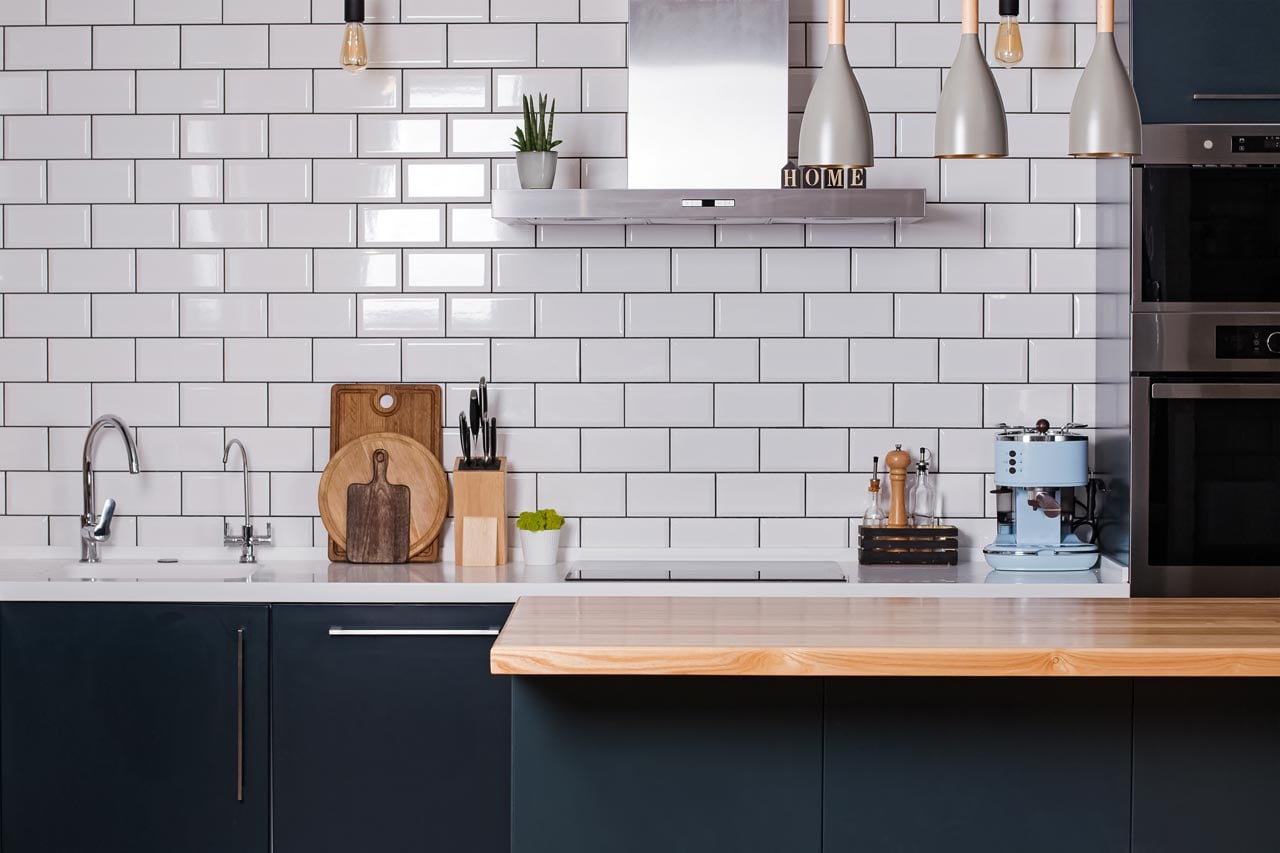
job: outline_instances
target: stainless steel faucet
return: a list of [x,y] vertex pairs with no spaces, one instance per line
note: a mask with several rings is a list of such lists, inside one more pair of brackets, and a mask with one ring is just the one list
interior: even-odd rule
[[223,462],[224,466],[228,463],[232,447],[239,447],[242,462],[244,501],[244,516],[240,536],[233,535],[230,526],[224,522],[224,546],[229,547],[239,546],[241,550],[240,563],[256,563],[257,559],[255,549],[257,545],[272,545],[272,526],[268,521],[265,536],[255,536],[250,513],[250,482],[249,478],[250,468],[246,448],[239,439],[233,439],[225,444]]
[[84,445],[82,463],[83,489],[83,509],[81,519],[81,563],[96,563],[100,561],[99,545],[110,538],[110,526],[116,510],[116,501],[107,497],[100,517],[96,515],[95,475],[92,456],[95,440],[101,430],[114,428],[119,432],[125,445],[128,459],[129,472],[134,475],[139,474],[140,470],[136,448],[127,428],[121,419],[113,415],[103,415],[94,421],[88,432]]

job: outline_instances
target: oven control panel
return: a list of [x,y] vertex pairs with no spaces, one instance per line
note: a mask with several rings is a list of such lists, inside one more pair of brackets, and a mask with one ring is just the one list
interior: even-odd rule
[[1274,135],[1237,135],[1232,137],[1232,153],[1246,153],[1267,154],[1280,153],[1280,136]]
[[1280,359],[1280,327],[1272,326],[1218,326],[1216,330],[1216,356],[1221,359]]

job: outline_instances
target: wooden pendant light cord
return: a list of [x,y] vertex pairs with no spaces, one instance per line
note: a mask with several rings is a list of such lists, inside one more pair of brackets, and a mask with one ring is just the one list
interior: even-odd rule
[[962,34],[977,34],[979,31],[979,4],[978,0],[963,0],[962,21]]
[[1097,32],[1111,33],[1114,32],[1115,11],[1115,4],[1114,0],[1098,0],[1097,7]]
[[829,44],[833,45],[837,44],[841,45],[845,44],[845,0],[828,0],[828,16]]

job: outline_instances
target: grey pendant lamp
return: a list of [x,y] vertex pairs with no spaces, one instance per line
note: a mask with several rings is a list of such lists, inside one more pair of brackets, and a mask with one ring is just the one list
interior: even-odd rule
[[1140,110],[1132,83],[1118,51],[1114,35],[1114,0],[1097,0],[1097,38],[1093,52],[1079,83],[1070,113],[1069,136],[1069,153],[1074,156],[1096,158],[1138,156],[1142,149],[1142,134]]
[[979,23],[978,0],[963,0],[961,43],[955,60],[949,72],[939,101],[935,130],[935,156],[941,158],[984,158],[1005,157],[1008,153],[1008,131],[1004,104],[990,67],[987,62],[978,37]]
[[826,58],[808,101],[801,125],[799,145],[799,165],[806,166],[868,167],[874,165],[874,148],[871,122],[865,99],[851,67],[845,44],[845,0],[828,0],[828,22],[829,44]]

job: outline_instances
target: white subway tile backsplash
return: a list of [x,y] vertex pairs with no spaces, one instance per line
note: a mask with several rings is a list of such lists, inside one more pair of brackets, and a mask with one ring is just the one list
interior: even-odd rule
[[311,19],[311,0],[223,0],[223,20],[228,23],[250,22],[254,23],[305,22]]
[[401,263],[400,252],[393,250],[334,249],[316,249],[315,254],[315,290],[319,292],[387,292],[400,290],[400,273]]
[[694,338],[671,340],[670,345],[670,371],[672,381],[719,382],[755,382],[760,378],[759,355],[760,344],[757,340],[741,339],[707,339]]
[[226,201],[230,203],[257,202],[308,202],[312,200],[312,160],[282,160],[245,159],[229,161],[225,164]]
[[586,382],[598,381],[663,382],[669,381],[672,377],[668,342],[660,339],[589,339],[581,341],[582,380]]
[[721,294],[715,296],[716,334],[723,337],[782,337],[803,335],[805,326],[805,298],[798,294]]
[[[356,297],[352,294],[272,294],[269,298],[269,337],[350,337],[356,334]],[[258,300],[267,297],[253,297]]]
[[398,382],[400,378],[401,355],[399,340],[324,339],[314,341],[314,378],[318,381]]
[[317,70],[314,77],[315,93],[315,110],[319,113],[381,112],[400,112],[400,72],[367,69],[358,74],[352,74],[340,69],[328,70]]
[[106,414],[118,414],[132,426],[178,426],[178,385],[174,383],[96,383],[93,387],[92,415],[96,418]]
[[1053,424],[1064,424],[1072,420],[1072,385],[988,385],[984,387],[983,426],[991,428],[1003,423],[1016,424],[1033,424],[1037,419],[1046,418]]
[[308,249],[233,249],[225,251],[226,285],[227,291],[250,292],[286,292],[307,291],[312,289],[313,267],[312,251]]
[[616,384],[539,384],[536,389],[536,425],[540,427],[621,427],[623,423],[623,386]]
[[584,472],[653,471],[666,471],[669,466],[669,435],[666,429],[592,429],[581,431],[581,466]]
[[93,334],[104,337],[172,337],[179,334],[179,297],[173,294],[100,294],[93,296]]
[[444,335],[444,295],[385,295],[363,294],[359,296],[357,333],[363,337],[435,337]]
[[771,382],[808,381],[813,382],[848,382],[849,354],[848,340],[840,339],[816,339],[769,339],[760,341],[760,382]]
[[82,26],[49,26],[5,30],[4,49],[5,68],[12,70],[37,69],[89,69],[92,61],[91,28]]
[[269,122],[270,158],[302,157],[350,157],[356,154],[356,120],[354,116],[344,115],[272,115]]
[[939,342],[940,379],[945,382],[1027,382],[1027,342],[1023,340],[974,339],[970,340],[944,340]]
[[[135,290],[135,252],[129,249],[99,250],[72,249],[68,250],[50,250],[48,260],[49,290],[57,292],[126,292]],[[9,284],[6,273],[0,268],[0,290],[4,290]]]
[[136,380],[142,382],[167,381],[192,382],[217,382],[223,379],[223,339],[181,338],[149,338],[136,340]]
[[[56,290],[65,288],[49,288],[48,283],[49,275],[45,252],[37,250],[0,250],[0,293],[41,292],[52,289]],[[58,252],[59,257],[66,253]]]
[[535,322],[534,300],[533,296],[513,295],[485,295],[451,294],[448,298],[447,332],[450,336],[471,337],[487,334],[493,337],[530,337],[534,335]]
[[758,546],[758,520],[750,518],[699,519],[695,518],[680,518],[670,520],[670,545],[674,548],[753,548]]
[[272,247],[303,247],[314,246],[337,247],[352,246],[356,245],[357,213],[354,205],[325,204],[302,205],[274,204],[269,207],[268,238]]
[[653,384],[628,384],[625,389],[626,413],[626,425],[632,427],[713,426],[714,391],[712,385],[700,384]]
[[228,113],[309,113],[313,107],[313,74],[308,70],[228,70],[225,75],[226,97],[226,108]]
[[200,337],[259,337],[265,335],[267,330],[267,297],[255,294],[186,294],[180,297],[180,317],[182,334]]
[[985,296],[985,334],[990,337],[1071,337],[1072,309],[1070,297],[1065,294],[994,294]]
[[24,114],[43,114],[47,112],[49,104],[46,73],[37,71],[29,72],[10,71],[12,72],[0,72],[0,108],[7,115]]
[[[136,184],[137,202],[160,202],[191,203],[214,202],[222,201],[223,179],[223,164],[219,161],[175,160],[154,160],[137,162]],[[134,177],[132,164],[124,163],[131,168],[115,170],[121,173],[114,178],[122,186],[115,192],[133,193]],[[115,167],[114,161],[107,164]]]
[[804,503],[805,481],[802,474],[730,473],[717,474],[717,515],[728,517],[787,517],[804,515]]
[[0,339],[0,381],[11,382],[43,382],[48,380],[48,348],[45,339],[29,338]]
[[944,337],[978,337],[982,335],[983,310],[982,297],[976,294],[904,294],[896,296],[895,319],[895,335],[902,338],[917,337],[933,338]]
[[[98,158],[176,158],[179,154],[179,119],[175,116],[99,116],[92,119],[93,157]],[[89,156],[89,120],[74,118],[67,121],[83,122],[83,154],[69,156]],[[12,149],[8,134],[8,127],[14,119],[6,119],[6,150],[12,157]],[[68,156],[64,154],[56,155],[50,153],[42,156]]]
[[[439,206],[415,205],[383,206],[361,205],[359,209],[359,246],[433,246],[442,245],[444,241],[443,209]],[[300,235],[298,239],[306,239]]]
[[488,20],[489,4],[486,0],[401,0],[401,21],[471,22]]
[[[7,204],[39,204],[48,201],[46,189],[48,181],[46,174],[46,164],[41,161],[13,161],[0,163],[0,202]],[[56,166],[72,165],[72,161],[57,161]],[[61,202],[69,199],[59,198]]]
[[942,285],[944,291],[977,293],[988,292],[1026,292],[1029,288],[1029,251],[1020,249],[945,249],[942,253]]
[[488,110],[490,105],[490,71],[479,69],[443,69],[439,70],[412,70],[404,72],[405,112],[460,112]]
[[760,251],[750,249],[676,249],[671,252],[671,275],[672,289],[678,292],[690,292],[759,291],[761,279]]
[[183,68],[212,69],[241,68],[263,68],[267,66],[268,52],[268,28],[264,26],[188,26],[182,27],[181,42],[181,58]]
[[715,387],[715,423],[716,427],[761,426],[801,426],[804,422],[804,386],[797,384],[722,384]]
[[1071,249],[1036,249],[1031,251],[1031,289],[1036,292],[1095,292],[1098,288],[1100,260],[1098,251]]
[[500,381],[519,382],[550,381],[577,381],[580,373],[580,346],[578,341],[566,339],[556,340],[493,340],[491,346],[493,379]]
[[626,334],[630,337],[710,337],[715,333],[715,312],[714,297],[710,294],[638,294],[626,296]]
[[804,396],[804,427],[846,427],[887,426],[893,423],[894,386],[886,384],[819,384],[806,386]]
[[267,155],[267,140],[268,122],[265,116],[185,116],[182,120],[181,132],[182,140],[182,156],[187,157],[203,157],[216,158],[263,157]]
[[409,161],[404,164],[404,201],[451,202],[485,201],[489,193],[489,167],[487,161]]
[[[4,155],[10,159],[64,159],[87,158],[90,153],[90,119],[86,116],[9,116],[4,119]],[[99,120],[106,123],[107,117]]]
[[[441,339],[437,340],[404,340],[402,348],[403,361],[402,366],[403,380],[408,382],[429,381],[437,382],[470,380],[477,376],[490,374],[489,348],[486,340]],[[509,396],[509,392],[504,392],[503,397]],[[498,410],[497,405],[493,405],[494,411]]]
[[92,421],[90,385],[86,383],[58,383],[40,384],[20,382],[8,382],[4,387],[6,426],[31,426],[48,427],[67,426],[83,428]]
[[1072,208],[1064,205],[1020,205],[988,204],[987,209],[987,245],[995,247],[1068,246],[1072,245]]
[[216,246],[221,247],[265,247],[267,243],[267,208],[262,205],[222,205],[218,206],[183,206],[181,210],[181,240],[184,247]]
[[621,294],[551,294],[537,296],[535,301],[536,319],[536,334],[540,337],[621,337],[624,333],[624,300]]
[[440,26],[375,25],[367,28],[370,68],[434,68],[444,66],[446,57],[446,27]]
[[183,383],[180,387],[181,422],[183,426],[203,426],[236,427],[265,426],[267,422],[267,388],[266,384],[236,383],[229,382],[225,384],[215,383]]
[[222,290],[224,281],[223,254],[217,250],[138,250],[137,255],[137,291],[144,292],[170,293],[177,292],[213,292]]
[[[359,127],[359,156],[438,156],[444,153],[445,122],[441,117],[427,116],[398,118],[375,116],[360,116]],[[350,156],[354,153],[355,133],[353,127],[348,138],[351,144],[337,153],[330,153],[322,156]],[[349,122],[349,117],[332,117],[340,122]],[[305,133],[305,126],[300,124],[298,133]],[[272,156],[278,156],[274,149]]]
[[[100,26],[93,28],[92,41],[93,67],[100,69],[133,69],[164,68],[175,69],[179,66],[180,46],[180,33],[178,26]],[[144,23],[142,19],[144,4],[170,9],[175,5],[163,0],[138,0],[139,23]],[[209,6],[209,0],[190,0],[178,14],[202,2]],[[160,23],[160,21],[144,21],[148,23]],[[218,19],[216,10],[213,19]]]
[[139,113],[220,113],[224,107],[223,73],[219,70],[146,70],[137,72],[137,107]]
[[461,23],[449,27],[448,64],[453,67],[525,67],[534,65],[537,51],[535,24],[498,24],[480,25]]
[[489,252],[483,250],[454,250],[404,250],[404,285],[406,290],[461,290],[484,291],[491,289]]
[[887,337],[893,335],[894,298],[891,294],[817,294],[804,296],[804,334],[810,337]]
[[983,425],[982,411],[984,395],[982,385],[956,384],[922,385],[909,384],[895,386],[893,406],[893,422],[895,426],[915,427],[961,426],[977,427]]
[[181,3],[175,3],[170,0],[135,0],[134,5],[135,16],[134,23],[142,24],[218,23],[222,17],[222,0],[185,0]]
[[926,339],[862,339],[849,341],[849,353],[850,357],[849,378],[856,382],[936,382],[939,377],[939,342]]
[[269,380],[284,382],[305,382],[311,380],[312,354],[312,343],[311,339],[286,339],[282,338],[264,339],[245,338],[241,339],[228,339],[225,343],[226,373],[225,378],[227,382],[262,382]]

